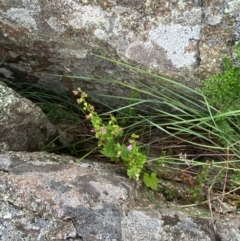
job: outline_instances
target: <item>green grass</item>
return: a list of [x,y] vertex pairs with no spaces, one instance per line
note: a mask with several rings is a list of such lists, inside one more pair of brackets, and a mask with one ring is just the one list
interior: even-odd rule
[[[104,97],[118,100],[121,99],[130,104],[114,109],[109,108],[109,112],[117,116],[117,120],[125,125],[124,128],[126,135],[123,142],[128,138],[131,133],[135,133],[140,134],[141,138],[139,143],[148,156],[148,162],[146,165],[146,170],[150,170],[157,173],[160,178],[172,178],[163,174],[162,170],[173,173],[180,173],[178,180],[181,181],[181,175],[189,176],[185,180],[182,176],[182,181],[199,188],[192,189],[193,200],[198,202],[203,199],[198,197],[200,192],[204,191],[204,185],[210,188],[212,184],[210,180],[215,182],[214,185],[222,193],[228,192],[230,194],[239,188],[232,190],[230,187],[232,182],[231,177],[232,173],[235,173],[236,180],[240,180],[240,168],[239,164],[240,160],[240,129],[238,123],[234,120],[239,119],[240,113],[239,109],[219,111],[215,106],[209,103],[209,97],[200,91],[191,88],[174,80],[164,77],[122,62],[101,56],[95,55],[98,57],[149,77],[154,85],[154,88],[145,82],[136,79],[134,86],[115,79],[100,79],[95,77],[75,76],[66,76],[72,78],[77,78],[87,81],[101,81],[102,84],[113,83],[129,90],[135,95],[123,97],[99,94],[99,98]],[[202,173],[207,168],[211,169],[211,173],[204,180]],[[219,176],[224,176],[225,180],[219,180]],[[227,128],[230,125],[232,130],[231,134]],[[169,150],[171,150],[171,154],[163,154]],[[186,180],[190,178],[194,179],[195,184],[190,180]],[[197,176],[203,177],[198,181]]]
[[[220,195],[224,194],[228,198],[227,194],[236,199],[240,203],[239,193],[240,185],[240,130],[239,125],[240,109],[234,109],[218,108],[211,100],[207,93],[199,91],[173,80],[119,61],[101,56],[95,55],[105,61],[109,61],[130,71],[135,71],[152,81],[146,82],[136,78],[134,85],[111,78],[107,79],[85,76],[64,76],[66,77],[99,82],[106,84],[110,83],[125,89],[129,90],[130,96],[116,96],[100,94],[89,99],[98,105],[97,108],[107,110],[103,113],[98,113],[103,120],[107,122],[109,112],[115,116],[119,125],[124,128],[124,135],[119,142],[126,143],[133,132],[139,135],[138,144],[149,158],[143,170],[156,173],[159,178],[183,182],[189,186],[189,202],[204,202],[202,194],[208,195],[204,188],[213,189]],[[22,95],[32,100],[40,106],[54,124],[58,125],[65,131],[75,136],[75,141],[71,145],[48,151],[62,152],[83,157],[88,155],[103,158],[98,152],[97,142],[91,132],[91,123],[85,119],[85,113],[81,106],[77,104],[76,99],[61,93],[49,92],[41,87],[33,85],[29,87],[15,86]],[[117,108],[113,108],[100,101],[103,98],[121,100],[126,104]]]
[[[214,152],[214,150],[225,153],[227,147],[222,145],[223,141],[225,141],[234,153],[236,157],[240,156],[239,150],[235,147],[238,143],[236,135],[229,140],[227,135],[225,135],[224,130],[217,125],[217,121],[220,118],[229,118],[229,120],[240,115],[240,110],[231,111],[227,111],[223,113],[217,114],[215,108],[209,105],[205,96],[200,92],[190,88],[182,84],[169,79],[117,61],[100,56],[97,56],[105,60],[110,61],[155,78],[154,85],[158,87],[155,89],[136,79],[136,86],[132,86],[114,79],[105,79],[101,81],[115,83],[139,93],[139,95],[143,95],[146,99],[135,99],[117,96],[99,95],[99,97],[115,98],[117,99],[121,98],[134,103],[117,109],[111,110],[110,113],[116,113],[120,116],[119,119],[123,118],[124,120],[129,119],[130,123],[127,129],[137,129],[143,126],[148,129],[151,128],[157,129],[179,140],[189,144],[197,148],[202,149],[210,153]],[[126,114],[125,109],[134,108],[136,113],[138,109],[148,109],[145,113],[135,114],[134,116]],[[97,78],[89,78],[93,81],[100,81]],[[189,138],[185,139],[183,135],[187,135]],[[192,141],[195,137],[197,141]],[[184,95],[184,93],[188,93],[188,95]],[[218,140],[222,140],[221,144]],[[85,77],[78,77],[85,79]],[[78,78],[76,75],[74,78]]]

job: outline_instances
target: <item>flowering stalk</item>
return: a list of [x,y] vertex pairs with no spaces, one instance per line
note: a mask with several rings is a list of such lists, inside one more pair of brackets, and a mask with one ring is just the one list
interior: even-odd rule
[[135,139],[140,138],[136,134],[132,134],[128,142],[129,142],[127,146],[118,142],[118,137],[121,137],[123,134],[123,128],[118,126],[116,118],[112,115],[110,115],[110,119],[107,125],[104,124],[102,120],[97,113],[94,108],[94,106],[90,105],[86,100],[87,94],[78,87],[78,91],[73,91],[74,95],[80,94],[80,98],[76,102],[83,104],[83,108],[87,113],[86,118],[90,120],[93,126],[93,131],[95,132],[95,136],[98,140],[98,146],[102,148],[101,153],[112,160],[117,161],[122,160],[127,168],[127,173],[129,177],[133,179],[138,180],[139,177],[147,158],[140,150],[138,145]]

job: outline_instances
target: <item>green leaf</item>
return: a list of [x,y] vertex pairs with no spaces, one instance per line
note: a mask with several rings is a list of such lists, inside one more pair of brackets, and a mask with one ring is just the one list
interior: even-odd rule
[[148,187],[149,187],[154,190],[157,190],[157,184],[159,183],[159,179],[156,177],[156,173],[150,173],[152,174],[144,173],[143,180],[144,184]]
[[115,148],[115,143],[110,141],[111,142],[109,142],[105,144],[104,145],[101,151],[102,154],[111,159],[115,159],[117,156],[117,154]]

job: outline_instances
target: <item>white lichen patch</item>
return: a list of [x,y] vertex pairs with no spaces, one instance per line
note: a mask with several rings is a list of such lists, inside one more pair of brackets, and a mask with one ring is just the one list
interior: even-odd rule
[[202,23],[202,9],[200,8],[193,8],[193,9],[189,11],[190,10],[187,10],[182,13],[181,13],[177,11],[171,11],[173,12],[177,12],[178,14],[177,18],[180,18],[182,22],[183,22],[187,25],[190,26],[194,25],[198,25]]
[[36,22],[32,16],[30,15],[28,10],[23,8],[10,8],[6,13],[6,18],[7,18],[16,24],[17,24],[23,27],[28,29],[29,30],[37,30],[37,26]]
[[60,54],[63,56],[68,56],[78,58],[85,58],[87,54],[87,49],[80,49],[76,50],[66,49],[62,49],[61,51],[60,49]]
[[234,17],[235,16],[240,14],[240,0],[232,0],[234,1],[230,1],[226,4],[229,6],[225,9],[224,8],[224,13],[228,13],[229,15]]
[[136,241],[151,240],[153,241],[162,240],[162,236],[161,234],[163,230],[163,222],[160,220],[152,217],[145,214],[141,211],[133,210],[131,210],[126,217],[125,216],[122,223],[123,229],[123,240],[132,240]]
[[145,5],[147,7],[149,7],[151,4],[151,0],[146,0]]
[[216,25],[220,23],[222,19],[222,15],[218,14],[219,15],[211,15],[207,16],[207,23],[210,25]]
[[175,24],[167,25],[159,24],[158,27],[149,31],[149,40],[154,42],[161,47],[165,49],[168,57],[175,66],[179,68],[192,65],[196,63],[196,56],[195,58],[196,53],[193,51],[186,51],[190,44],[192,44],[200,39],[200,35],[201,27],[200,25],[192,26],[183,26],[179,24]]
[[51,28],[57,32],[61,32],[60,33],[65,31],[65,27],[64,26],[61,22],[60,20],[59,20],[55,17],[50,17],[47,21],[47,23]]
[[185,10],[187,4],[186,3],[184,0],[179,0],[178,2],[178,6],[180,10]]
[[103,40],[107,40],[108,39],[108,35],[107,34],[104,30],[100,29],[96,29],[94,32],[94,35],[98,38]]
[[[5,88],[7,87],[5,85],[0,83],[0,106],[2,106],[7,113],[11,111],[9,110],[8,106],[17,100],[18,102],[19,100],[19,98],[18,98],[13,95],[13,91],[9,88]],[[5,115],[2,116],[3,119],[7,118],[9,118]]]
[[73,28],[78,29],[84,29],[88,30],[94,27],[94,28],[105,27],[107,30],[108,28],[108,21],[103,10],[98,6],[94,6],[86,5],[87,6],[82,6],[77,12],[73,13],[70,17],[69,23]]
[[223,19],[223,15],[221,14],[213,13],[213,10],[211,6],[209,7],[205,7],[204,9],[204,13],[206,17],[206,24],[213,26],[218,25],[216,24],[220,24]]
[[8,171],[10,166],[12,163],[11,159],[6,155],[2,154],[0,154],[0,170]]
[[39,0],[22,0],[22,3],[25,8],[30,12],[33,13],[37,13],[41,12],[41,9],[39,5],[37,4],[39,4]]

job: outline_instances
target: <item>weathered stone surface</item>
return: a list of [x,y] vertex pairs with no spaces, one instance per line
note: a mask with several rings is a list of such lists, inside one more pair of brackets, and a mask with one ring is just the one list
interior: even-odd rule
[[[56,138],[59,134],[59,130],[54,126],[50,122],[41,110],[41,109],[25,98],[22,97],[14,91],[1,82],[0,83],[0,149],[10,150],[15,151],[36,151],[40,150],[46,146],[50,142]],[[66,142],[71,140],[71,137],[67,137],[62,141]]]
[[44,153],[5,152],[0,154],[0,240],[77,240],[92,241],[96,240],[113,241],[144,241],[148,240],[155,241],[209,241],[213,240],[234,241],[240,240],[239,225],[240,218],[236,216],[217,218],[217,231],[221,238],[217,240],[210,225],[210,220],[187,215],[182,212],[167,208],[157,208],[142,198],[142,189],[136,186],[136,183],[123,176],[124,170],[119,165],[104,164],[88,161],[76,165],[72,165],[76,160],[75,158]]
[[[81,0],[60,0],[56,1],[26,0],[0,0],[0,58],[7,54],[5,65],[0,71],[3,75],[31,82],[39,82],[52,89],[58,88],[59,91],[73,90],[80,86],[91,94],[116,94],[120,96],[130,94],[113,84],[107,84],[100,82],[86,81],[53,76],[45,74],[64,74],[80,76],[89,76],[118,78],[122,81],[134,83],[136,75],[124,72],[121,68],[97,58],[89,53],[95,53],[129,62],[171,77],[175,77],[180,81],[196,87],[200,85],[200,80],[220,70],[222,57],[226,55],[230,57],[232,45],[240,38],[239,27],[240,21],[239,12],[240,4],[239,0],[217,0],[213,1],[189,0],[172,1],[158,0],[133,0],[129,1],[109,0],[103,1]],[[113,101],[109,99],[108,104],[113,105]]]

